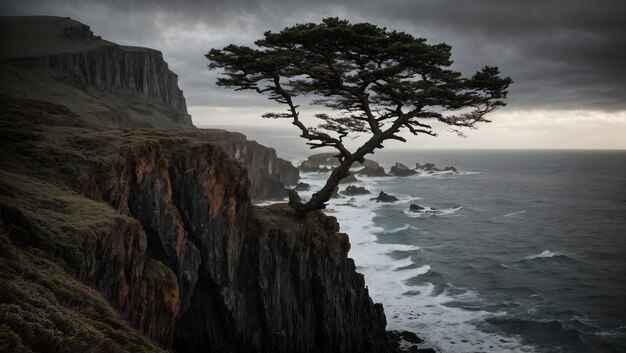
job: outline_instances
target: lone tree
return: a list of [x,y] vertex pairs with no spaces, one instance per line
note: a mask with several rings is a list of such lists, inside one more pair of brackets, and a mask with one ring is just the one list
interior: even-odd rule
[[[450,126],[459,134],[461,128],[475,128],[476,123],[489,122],[484,116],[502,106],[512,79],[500,77],[498,68],[486,66],[470,78],[462,77],[461,73],[450,70],[450,46],[446,44],[427,45],[426,40],[403,32],[392,31],[367,23],[352,23],[336,18],[327,18],[321,23],[299,24],[276,33],[269,31],[264,33],[264,38],[256,41],[256,48],[231,44],[221,49],[211,49],[207,55],[210,69],[223,69],[223,75],[217,81],[217,85],[242,90],[252,90],[286,106],[287,112],[263,114],[265,118],[288,119],[301,130],[301,135],[312,148],[329,147],[335,148],[340,165],[333,170],[324,187],[317,191],[307,203],[292,199],[289,204],[301,214],[323,208],[336,191],[341,179],[349,175],[349,169],[354,162],[363,162],[366,155],[382,147],[386,140],[407,141],[398,132],[405,129],[416,135],[422,134],[437,136],[429,122],[437,121]],[[301,96],[308,96],[312,104],[328,108],[333,114],[315,114],[316,127],[309,127],[300,115],[295,99]],[[344,139],[355,134],[367,134],[368,140],[353,152],[344,146]]]

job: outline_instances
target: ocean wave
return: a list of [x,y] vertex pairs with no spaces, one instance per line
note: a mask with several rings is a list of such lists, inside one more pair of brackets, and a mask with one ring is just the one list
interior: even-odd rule
[[406,231],[407,230],[412,229],[416,229],[415,227],[408,224],[403,225],[403,226],[391,229],[386,229],[388,230],[383,229],[383,230],[377,233],[381,234],[393,234]]
[[558,252],[552,252],[548,250],[545,250],[539,254],[534,255],[530,255],[523,258],[523,260],[530,260],[542,258],[549,258],[563,256],[565,256]]
[[450,208],[442,209],[438,209],[431,207],[425,206],[424,209],[416,212],[406,210],[402,211],[408,216],[412,218],[430,217],[435,216],[442,216],[451,215],[464,208],[462,206],[458,206]]
[[609,336],[622,337],[626,337],[626,326],[622,326],[615,328],[598,332],[594,334],[601,336]]
[[503,215],[500,217],[511,217],[513,216],[525,214],[526,212],[525,210],[521,210],[523,211],[514,212]]
[[431,269],[430,265],[424,265],[417,267],[408,267],[413,265],[412,260],[410,266],[405,266],[397,267],[397,263],[391,268],[394,268],[392,276],[393,276],[395,281],[400,281],[404,282],[417,277],[428,273]]

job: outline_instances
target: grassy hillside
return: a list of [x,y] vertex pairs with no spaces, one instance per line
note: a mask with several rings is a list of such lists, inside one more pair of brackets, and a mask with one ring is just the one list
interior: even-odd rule
[[[135,221],[120,214],[104,203],[91,200],[73,191],[69,186],[83,174],[93,172],[106,163],[121,141],[110,138],[87,142],[83,136],[97,130],[64,107],[52,104],[0,95],[0,352],[157,352],[162,350],[122,319],[100,294],[76,279],[78,268],[99,239],[117,225]],[[79,165],[91,165],[93,170],[86,170]]]
[[75,268],[82,260],[83,250],[96,242],[95,230],[105,227],[117,217],[122,217],[103,204],[89,200],[61,186],[2,170],[0,174],[0,214],[2,218],[0,225],[0,352],[157,352],[162,350],[124,321],[120,317],[100,294],[75,279]]

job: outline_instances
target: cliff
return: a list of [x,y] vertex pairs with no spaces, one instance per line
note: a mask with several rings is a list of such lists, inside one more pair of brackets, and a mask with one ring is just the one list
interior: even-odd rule
[[43,99],[65,105],[82,116],[123,127],[193,127],[183,94],[179,88],[177,75],[170,71],[160,52],[152,49],[117,45],[93,35],[89,27],[68,18],[41,16],[37,17],[0,17],[0,30],[2,81],[0,92],[18,94],[28,98]]
[[[85,125],[98,130],[122,128],[187,128],[190,137],[195,129],[187,110],[184,96],[178,86],[176,74],[170,71],[160,52],[146,48],[121,46],[94,35],[88,26],[68,18],[42,16],[38,17],[0,17],[0,93],[59,104],[78,114]],[[202,130],[196,132],[195,137],[219,145],[247,168],[251,183],[251,197],[255,200],[283,199],[286,195],[285,185],[290,186],[297,184],[299,177],[298,170],[289,163],[277,157],[274,150],[247,140],[244,135],[220,130]]]
[[279,200],[287,197],[287,192],[284,186],[293,187],[299,182],[299,170],[289,162],[277,157],[276,151],[272,148],[265,147],[254,141],[247,140],[245,135],[224,130],[212,129],[203,129],[193,133],[197,137],[218,145],[232,158],[238,161],[247,168],[249,177],[251,184],[251,190],[250,195],[253,200]]
[[9,337],[12,351],[158,351],[152,343],[141,336],[140,331],[162,347],[182,352],[388,352],[383,307],[372,303],[361,276],[348,256],[349,242],[334,219],[316,212],[303,219],[296,218],[287,206],[251,207],[248,189],[250,181],[244,167],[198,131],[93,129],[66,107],[50,103],[0,95],[0,240],[2,288],[0,295],[0,337]]

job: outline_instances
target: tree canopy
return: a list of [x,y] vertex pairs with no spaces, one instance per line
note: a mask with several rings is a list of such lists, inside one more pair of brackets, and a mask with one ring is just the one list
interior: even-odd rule
[[[286,111],[263,114],[265,118],[287,119],[300,130],[301,135],[312,148],[329,147],[336,148],[340,166],[334,169],[325,186],[306,203],[291,201],[292,206],[302,212],[323,208],[337,188],[339,181],[348,175],[350,166],[355,162],[362,162],[365,155],[383,147],[383,141],[392,139],[407,142],[398,132],[407,130],[414,135],[422,134],[436,136],[431,123],[437,121],[449,126],[457,132],[462,128],[475,128],[476,124],[489,121],[484,116],[503,106],[511,78],[501,77],[497,67],[486,66],[470,77],[463,77],[461,73],[449,69],[451,63],[451,47],[446,44],[428,44],[425,39],[415,37],[408,33],[388,30],[369,23],[353,23],[336,18],[328,18],[319,23],[298,24],[276,33],[269,31],[255,43],[255,48],[231,44],[221,49],[211,49],[207,55],[210,69],[223,69],[223,75],[217,79],[217,85],[238,90],[253,90],[287,107]],[[318,126],[309,126],[302,120],[296,98],[310,100],[311,104],[325,107],[330,113],[315,114]],[[365,143],[353,152],[344,145],[344,138],[355,134],[365,135],[369,137]]]

